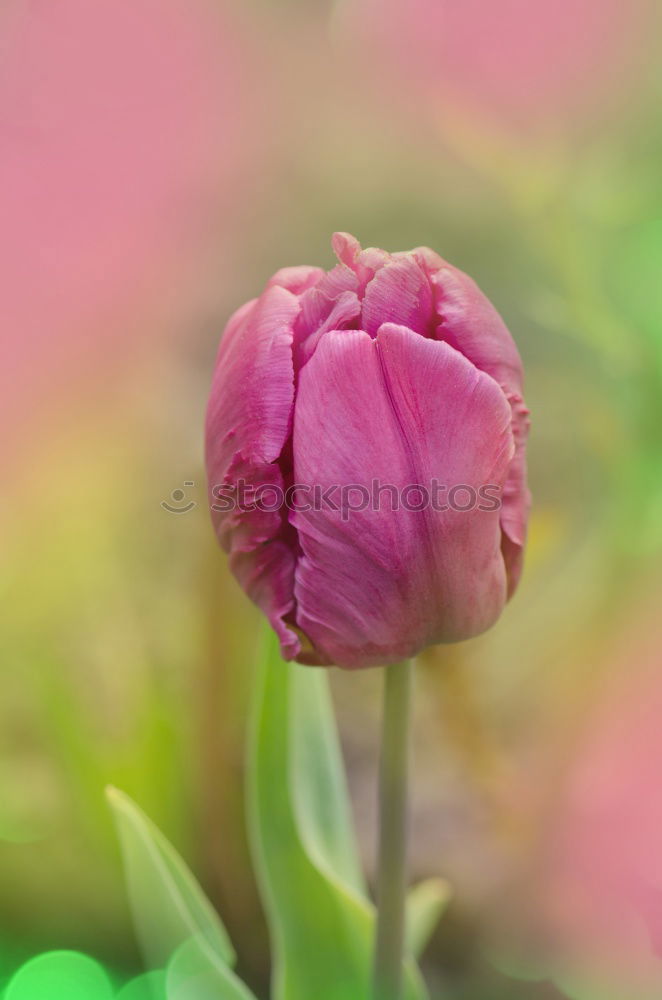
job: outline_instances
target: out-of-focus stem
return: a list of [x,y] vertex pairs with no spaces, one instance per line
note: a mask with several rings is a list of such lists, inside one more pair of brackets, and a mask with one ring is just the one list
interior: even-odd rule
[[373,1000],[401,1000],[405,928],[406,863],[410,702],[412,668],[410,662],[402,662],[385,667],[384,695],[379,786],[379,847],[377,885],[377,921],[373,976]]

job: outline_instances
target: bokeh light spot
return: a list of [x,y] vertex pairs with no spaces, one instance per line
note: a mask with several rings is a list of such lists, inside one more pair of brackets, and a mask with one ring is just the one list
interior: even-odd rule
[[123,987],[117,995],[116,1000],[166,1000],[166,976],[164,971],[156,970],[142,975],[132,980]]
[[55,951],[42,954],[27,962],[19,969],[11,980],[4,995],[4,1000],[112,1000],[113,992],[107,975],[99,964],[85,955],[71,951]]

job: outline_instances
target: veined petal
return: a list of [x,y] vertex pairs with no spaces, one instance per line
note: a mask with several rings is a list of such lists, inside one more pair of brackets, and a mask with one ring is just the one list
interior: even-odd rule
[[335,254],[340,263],[352,268],[361,251],[361,246],[358,240],[352,235],[346,232],[335,232],[332,237],[332,247]]
[[[430,271],[438,316],[437,337],[455,347],[481,370],[491,375],[501,386],[511,405],[512,426],[516,450],[504,491],[501,524],[504,535],[503,550],[508,572],[510,597],[516,587],[521,571],[530,502],[530,496],[526,483],[526,443],[529,427],[529,412],[523,401],[523,374],[521,360],[513,339],[496,309],[468,275],[442,261],[443,267]],[[427,267],[435,267],[437,255],[429,251],[421,258]]]
[[501,517],[501,525],[503,533],[502,548],[508,576],[508,597],[512,596],[521,576],[531,498],[527,483],[526,442],[530,425],[529,411],[519,393],[506,393],[511,407],[513,436],[515,443],[515,454],[511,462],[503,494]]
[[436,318],[433,306],[433,295],[429,279],[412,255],[387,264],[377,271],[366,287],[362,307],[362,328],[373,337],[382,324],[388,322],[402,325],[424,336],[435,336]]
[[[405,486],[464,486],[476,491],[487,483],[502,488],[514,449],[508,402],[497,384],[448,344],[424,338],[407,328],[386,323],[373,339],[364,331],[328,332],[301,373],[294,419],[294,475],[297,482],[315,487],[340,502],[339,487],[355,485],[373,493],[375,483],[393,487],[401,500]],[[347,668],[389,663],[414,654],[431,643],[464,639],[486,629],[499,615],[506,597],[506,573],[500,549],[499,510],[467,510],[393,509],[393,495],[389,490],[378,504],[371,495],[366,508],[346,514],[326,508],[294,512],[290,517],[297,530],[301,552],[296,571],[297,622],[324,658]]]
[[425,336],[435,336],[436,320],[431,275],[444,261],[425,247],[415,251],[390,254],[378,248],[362,249],[357,239],[348,233],[336,232],[332,240],[333,249],[341,265],[354,271],[358,285],[357,289],[362,300],[362,316],[361,327],[373,337],[383,322],[392,322],[404,325]]
[[[230,554],[231,567],[249,596],[261,607],[281,639],[284,655],[292,656],[300,648],[297,638],[282,621],[293,610],[294,554],[285,540],[289,529],[283,509],[267,511],[235,504],[241,498],[229,492],[243,480],[247,487],[269,484],[284,488],[283,478],[278,463],[291,431],[294,394],[294,379],[292,353],[293,326],[300,309],[298,298],[278,283],[266,288],[260,299],[244,307],[233,316],[222,340],[214,374],[206,422],[206,454],[212,517],[222,545]],[[236,502],[232,509],[227,509],[227,498]]]
[[442,268],[432,274],[431,279],[434,287],[439,326],[436,335],[458,350],[481,370],[491,375],[508,392],[520,392],[522,387],[522,363],[513,339],[497,310],[469,276],[447,263]]
[[366,286],[380,269],[393,260],[393,255],[379,248],[370,247],[363,250],[358,240],[350,234],[342,232],[336,232],[332,239],[332,246],[340,263],[339,267],[349,269],[355,276],[359,297],[363,296]]
[[[300,321],[295,327],[295,338],[301,336],[300,329],[308,332],[305,338],[297,346],[299,351],[295,350],[295,367],[301,367],[313,354],[321,337],[330,330],[337,330],[357,326],[361,313],[361,305],[355,291],[344,291],[334,300],[329,299],[316,289],[311,292],[317,296],[315,303],[317,326],[306,322],[306,311],[311,308],[311,300],[304,296]],[[324,319],[324,313],[328,313]]]
[[306,290],[316,285],[325,274],[323,269],[315,266],[302,265],[285,267],[276,272],[269,281],[267,287],[276,285],[286,289],[297,295],[303,294]]

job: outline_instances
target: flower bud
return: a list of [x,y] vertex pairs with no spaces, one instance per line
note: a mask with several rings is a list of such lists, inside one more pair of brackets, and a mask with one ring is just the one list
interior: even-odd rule
[[460,641],[480,633],[496,621],[520,576],[529,502],[524,464],[528,416],[522,397],[522,369],[517,349],[501,318],[471,279],[426,248],[392,255],[376,248],[363,250],[352,236],[336,233],[332,244],[340,263],[328,272],[312,267],[285,268],[275,274],[260,297],[240,308],[230,319],[219,349],[207,413],[206,438],[208,479],[214,524],[238,582],[266,615],[280,639],[283,657],[301,662],[354,668],[391,663],[415,654],[432,643]]

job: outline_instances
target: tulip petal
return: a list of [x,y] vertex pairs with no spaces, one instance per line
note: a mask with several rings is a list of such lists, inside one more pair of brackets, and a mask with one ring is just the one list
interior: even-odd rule
[[284,656],[291,657],[298,652],[300,642],[284,621],[294,607],[293,591],[295,555],[287,540],[291,532],[283,508],[270,511],[250,508],[248,504],[228,510],[219,501],[219,488],[225,498],[238,499],[228,492],[243,479],[248,487],[268,484],[283,489],[284,483],[279,462],[291,430],[294,393],[294,377],[292,355],[293,326],[300,308],[297,296],[275,283],[258,300],[242,308],[231,318],[221,343],[214,375],[206,422],[206,448],[212,518],[222,545],[230,554],[231,568],[248,594],[264,611],[281,640]]
[[[298,345],[299,351],[295,353],[295,367],[299,367],[312,356],[321,337],[328,331],[356,327],[361,314],[361,305],[355,291],[344,291],[334,300],[330,299],[316,289],[312,289],[317,298],[304,297],[307,301],[302,301],[302,312],[299,319],[303,322],[306,335]],[[313,323],[306,323],[306,315],[315,309],[315,320],[318,324],[316,328]],[[299,331],[299,323],[295,327],[295,336],[303,336]]]
[[358,280],[353,270],[342,263],[340,263],[323,275],[313,289],[309,289],[307,293],[302,300],[307,322],[314,325],[316,321],[315,302],[317,297],[315,293],[320,292],[327,298],[332,300],[347,290],[357,292],[359,285]]
[[521,575],[531,497],[527,485],[526,443],[529,429],[529,411],[519,393],[506,393],[511,406],[513,435],[515,443],[515,453],[510,466],[502,498],[501,525],[503,534],[502,549],[508,576],[508,597],[512,596],[518,584]]
[[305,265],[285,267],[276,272],[269,281],[267,287],[277,285],[295,294],[300,295],[313,286],[325,275],[324,270],[318,267]]
[[390,254],[378,248],[367,248],[363,251],[356,238],[347,233],[338,232],[333,235],[332,246],[340,263],[354,272],[358,282],[358,291],[363,297],[362,320],[361,327],[373,337],[383,322],[391,322],[403,325],[425,336],[434,336],[437,322],[434,307],[431,275],[444,261],[425,247],[411,253]]
[[434,287],[438,320],[437,336],[456,348],[477,367],[491,375],[507,392],[520,392],[522,385],[522,364],[514,341],[498,312],[469,276],[447,263],[430,277]]
[[340,263],[340,266],[350,270],[353,274],[357,283],[357,290],[362,298],[368,284],[379,270],[394,259],[392,255],[379,248],[370,247],[363,250],[357,239],[348,233],[336,232],[332,239],[332,247]]
[[[294,419],[294,475],[297,482],[331,491],[330,500],[339,500],[336,484],[357,484],[371,491],[375,480],[400,490],[412,483],[431,488],[434,479],[447,486],[464,484],[476,490],[483,484],[503,485],[514,448],[508,403],[499,385],[448,344],[425,338],[407,328],[386,323],[373,339],[364,331],[328,332],[301,373]],[[506,597],[505,567],[500,550],[499,510],[392,510],[389,495],[343,518],[341,510],[316,509],[291,513],[301,551],[295,576],[296,622],[320,653],[320,662],[328,660],[346,668],[390,663],[414,654],[430,643],[460,640],[486,629],[498,617]]]
[[[516,451],[504,490],[501,523],[504,535],[503,548],[509,579],[509,596],[513,593],[521,572],[530,500],[530,495],[526,483],[526,459],[525,450],[529,427],[529,412],[522,399],[523,374],[521,360],[515,344],[506,326],[495,308],[468,275],[442,261],[443,266],[430,274],[435,293],[436,309],[439,321],[437,337],[455,347],[480,369],[493,377],[502,388],[510,403]],[[428,250],[420,259],[431,268],[441,259]]]
[[377,271],[366,287],[362,307],[362,328],[373,337],[382,324],[388,322],[402,325],[424,336],[434,336],[437,323],[433,307],[433,296],[429,279],[413,257],[409,256],[387,264]]
[[332,247],[335,254],[340,263],[352,268],[358,256],[361,252],[361,246],[358,240],[351,234],[344,232],[335,232],[332,237]]

